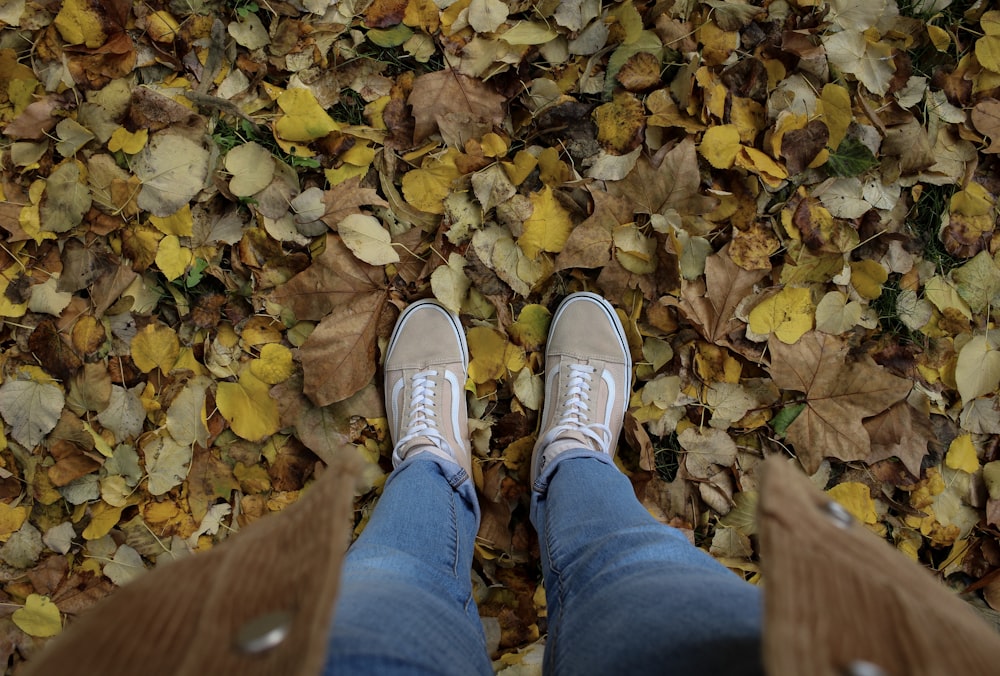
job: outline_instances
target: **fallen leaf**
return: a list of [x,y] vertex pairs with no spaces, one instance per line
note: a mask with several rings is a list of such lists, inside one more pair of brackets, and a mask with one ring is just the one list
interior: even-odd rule
[[364,214],[351,214],[341,220],[338,225],[338,231],[344,243],[353,253],[357,258],[371,265],[383,265],[399,262],[399,255],[392,246],[390,234],[382,225],[378,219]]
[[64,396],[61,388],[49,382],[38,382],[34,380],[7,380],[0,388],[0,413],[11,428],[11,434],[16,441],[28,449],[36,447],[55,426],[64,405]]
[[839,338],[816,332],[809,332],[792,346],[772,338],[768,345],[772,355],[770,374],[779,388],[803,392],[806,398],[806,407],[788,427],[787,434],[801,463],[808,473],[814,473],[825,456],[847,461],[867,459],[871,452],[871,442],[867,432],[859,423],[866,418],[877,415],[905,397],[913,386],[909,381],[892,375],[868,359],[848,362],[846,344]]
[[[253,375],[249,368],[241,373],[237,382],[220,382],[216,394],[216,403],[221,414],[230,424],[234,433],[240,437],[252,441],[259,441],[280,430],[280,422],[278,410],[274,400],[270,397],[268,385]],[[170,468],[177,469],[181,451],[171,447],[172,462]],[[190,462],[190,448],[186,446],[188,453],[186,462]]]
[[1000,385],[1000,351],[997,344],[998,340],[994,335],[977,335],[968,340],[958,353],[958,357],[955,369],[955,380],[963,403],[967,403],[979,396],[995,392]]
[[163,131],[153,135],[147,145],[133,157],[132,170],[142,183],[137,200],[138,207],[157,216],[169,216],[185,206],[203,187],[208,174],[210,154],[206,148],[186,136],[168,131]]
[[30,636],[41,637],[50,637],[59,634],[62,628],[62,622],[59,608],[53,603],[49,597],[33,593],[27,596],[24,606],[14,611],[11,618],[15,625]]
[[813,328],[815,309],[811,299],[811,294],[808,288],[786,287],[777,293],[767,298],[751,310],[749,316],[749,327],[755,333],[763,335],[772,334],[785,344],[792,344]]
[[531,214],[523,223],[523,233],[517,240],[517,244],[528,258],[536,260],[541,252],[559,253],[568,240],[573,225],[570,214],[560,204],[551,188],[546,186],[541,192],[530,195],[532,210]]
[[413,109],[415,119],[414,142],[421,143],[436,131],[440,133],[446,144],[453,147],[463,147],[467,140],[479,138],[501,124],[505,114],[504,106],[505,99],[484,82],[469,77],[451,69],[447,69],[422,75],[414,80],[412,90],[407,102]]
[[714,343],[724,343],[733,332],[741,330],[743,325],[735,316],[736,307],[749,293],[755,284],[765,276],[766,272],[761,270],[748,271],[735,264],[724,250],[707,257],[705,264],[705,280],[682,283],[680,308],[695,325],[706,339]]
[[233,194],[239,197],[249,197],[266,188],[271,182],[274,176],[274,163],[269,151],[255,142],[249,142],[233,148],[226,156],[225,163],[226,169],[232,176],[230,183],[230,189]]

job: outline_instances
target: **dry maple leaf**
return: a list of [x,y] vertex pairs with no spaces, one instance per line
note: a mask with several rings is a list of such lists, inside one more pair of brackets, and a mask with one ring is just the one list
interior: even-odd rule
[[641,156],[632,170],[624,180],[607,182],[608,193],[622,197],[632,202],[635,213],[664,214],[671,208],[682,214],[704,214],[711,210],[713,203],[712,199],[699,194],[698,189],[700,179],[694,141],[688,136],[664,155],[657,167],[647,157]]
[[864,426],[870,437],[872,452],[865,461],[870,464],[893,457],[897,457],[914,477],[919,477],[923,458],[927,454],[929,441],[934,438],[933,429],[926,413],[922,413],[905,402],[898,402],[882,413],[864,421]]
[[373,293],[384,293],[386,288],[384,268],[369,265],[357,259],[337,235],[329,234],[326,239],[326,247],[322,254],[316,257],[311,265],[272,293],[273,300],[291,309],[299,320],[321,320],[337,307],[354,302],[358,296]]
[[602,191],[593,191],[594,208],[591,215],[572,230],[562,250],[556,258],[556,271],[568,268],[587,268],[602,267],[610,261],[613,247],[613,232],[617,227],[633,222],[632,205],[626,201]]
[[421,143],[436,131],[440,132],[446,144],[455,147],[463,147],[466,140],[480,137],[502,123],[505,116],[504,97],[497,93],[488,85],[481,81],[449,69],[425,74],[415,79],[412,91],[407,102],[412,107],[415,120],[414,143]]
[[326,208],[320,219],[330,227],[335,228],[348,215],[365,213],[358,207],[363,205],[388,207],[389,203],[382,199],[374,189],[360,187],[361,177],[354,177],[334,186],[323,193],[322,200]]
[[862,423],[864,419],[879,414],[906,397],[912,386],[911,381],[895,376],[876,364],[867,356],[858,360],[848,360],[848,345],[840,338],[813,331],[806,334],[797,342],[789,346],[772,337],[768,343],[772,358],[769,370],[776,385],[781,389],[805,392],[806,406],[787,430],[788,439],[795,447],[799,460],[808,473],[813,474],[826,456],[848,461],[869,459],[872,449],[870,437]]
[[338,236],[330,234],[327,238],[325,251],[314,260],[311,266],[294,277],[271,295],[274,300],[292,309],[298,319],[322,320],[299,350],[304,374],[304,391],[318,407],[345,399],[363,387],[373,377],[376,367],[375,348],[379,320],[388,297],[384,269],[358,261]]
[[731,260],[727,248],[706,258],[704,281],[683,282],[680,301],[673,301],[707,340],[717,344],[727,344],[729,335],[744,325],[735,317],[735,310],[738,304],[749,295],[754,285],[767,274],[766,270],[745,270]]

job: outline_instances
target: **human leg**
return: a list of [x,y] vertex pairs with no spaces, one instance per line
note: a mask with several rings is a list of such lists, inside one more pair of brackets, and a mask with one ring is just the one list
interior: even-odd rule
[[539,534],[549,617],[549,630],[546,657],[547,673],[566,674],[647,673],[696,674],[761,674],[760,640],[761,606],[759,590],[736,576],[707,554],[690,544],[682,533],[656,521],[635,498],[630,482],[617,470],[609,456],[585,451],[567,453],[560,457],[533,500],[532,517]]
[[631,385],[631,360],[623,328],[610,304],[593,294],[572,294],[554,314],[546,350],[546,402],[532,464],[532,520],[539,535],[549,614],[549,631],[545,662],[548,673],[585,674],[624,673],[760,673],[760,600],[758,590],[738,578],[705,553],[692,546],[680,532],[658,523],[638,502],[627,479],[614,467],[613,458]]
[[390,433],[394,441],[393,470],[368,525],[346,556],[328,651],[327,672],[355,674],[491,674],[483,631],[472,595],[471,568],[474,541],[479,521],[478,504],[471,478],[464,386],[469,356],[459,319],[436,303],[422,301],[409,306],[400,317],[387,348],[385,364],[385,394]]
[[474,488],[463,468],[424,454],[407,459],[393,472],[364,532],[349,550],[344,564],[328,652],[327,674],[453,674],[460,676],[491,673],[482,627],[472,593],[470,574],[478,517]]

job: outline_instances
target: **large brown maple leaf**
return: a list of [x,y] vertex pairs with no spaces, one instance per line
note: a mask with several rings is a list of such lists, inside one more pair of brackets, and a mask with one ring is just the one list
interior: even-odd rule
[[879,414],[906,397],[913,385],[910,381],[893,375],[866,356],[859,359],[849,359],[846,342],[837,337],[813,331],[805,334],[796,344],[787,345],[772,337],[769,343],[772,359],[769,370],[775,383],[782,389],[805,392],[806,407],[788,428],[787,435],[806,471],[813,474],[826,456],[848,461],[869,459],[872,449],[869,434],[863,425],[863,419]]

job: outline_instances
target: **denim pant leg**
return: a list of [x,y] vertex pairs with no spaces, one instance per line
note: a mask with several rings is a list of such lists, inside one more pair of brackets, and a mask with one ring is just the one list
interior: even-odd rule
[[759,590],[742,580],[704,552],[691,545],[681,532],[657,522],[635,498],[632,486],[606,456],[583,450],[568,452],[549,466],[536,483],[531,516],[539,535],[549,619],[544,671],[549,674],[761,674],[761,602]]
[[350,549],[345,560],[327,654],[325,674],[453,674],[460,676],[492,673],[482,626],[472,594],[471,566],[479,516],[475,490],[464,469],[429,454],[417,454],[404,461],[388,478],[383,493],[363,533]]

